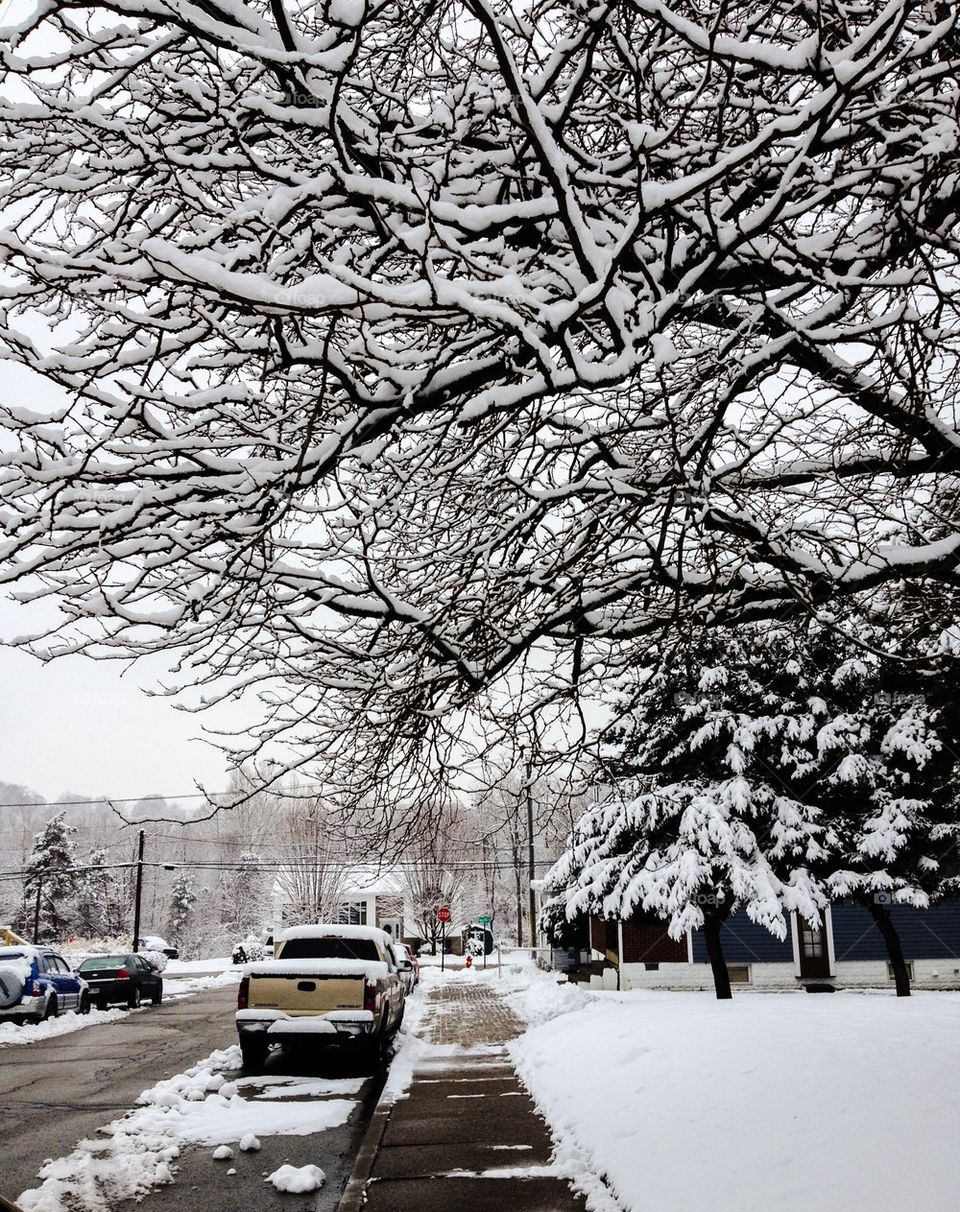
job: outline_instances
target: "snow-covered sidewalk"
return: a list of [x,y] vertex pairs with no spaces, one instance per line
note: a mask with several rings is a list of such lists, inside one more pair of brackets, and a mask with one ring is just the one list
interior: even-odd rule
[[955,1145],[960,1114],[960,993],[920,993],[907,1000],[884,994],[742,994],[723,1004],[708,994],[637,991],[624,994],[593,992],[562,984],[528,964],[512,965],[500,985],[510,990],[506,1001],[528,1024],[528,1030],[508,1047],[515,1064],[560,1144],[578,1153],[630,1212],[684,1212],[706,1206],[713,1212],[849,1212],[891,1206],[949,1212],[960,1206],[960,1154]]

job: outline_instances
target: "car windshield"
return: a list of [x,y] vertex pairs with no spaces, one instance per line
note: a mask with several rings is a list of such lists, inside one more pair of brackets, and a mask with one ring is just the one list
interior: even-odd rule
[[377,951],[375,943],[368,939],[326,937],[328,938],[296,938],[284,942],[280,959],[355,959],[367,961],[377,961],[381,958]]
[[105,956],[98,956],[87,959],[80,966],[79,971],[90,971],[100,969],[116,968],[121,966],[126,962],[128,957],[121,955],[109,955]]

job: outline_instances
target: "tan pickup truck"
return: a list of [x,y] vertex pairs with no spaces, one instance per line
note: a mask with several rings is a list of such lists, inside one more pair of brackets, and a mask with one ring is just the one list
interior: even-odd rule
[[244,1067],[261,1068],[271,1043],[346,1043],[377,1063],[384,1058],[387,1046],[401,1025],[404,1007],[404,990],[389,935],[373,927],[326,924],[293,927],[280,933],[275,940],[275,958],[247,964],[242,971],[236,1020]]

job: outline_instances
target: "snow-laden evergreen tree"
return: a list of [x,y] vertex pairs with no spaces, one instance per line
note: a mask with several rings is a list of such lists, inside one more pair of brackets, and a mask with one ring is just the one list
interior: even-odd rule
[[74,917],[73,899],[76,889],[74,827],[67,824],[64,813],[59,813],[46,823],[42,830],[35,835],[33,848],[26,865],[22,908],[17,928],[36,942],[62,941],[72,924]]
[[812,620],[802,627],[767,625],[699,635],[671,652],[642,682],[627,721],[617,730],[614,774],[639,780],[642,791],[628,798],[615,796],[585,812],[572,835],[569,849],[549,875],[552,919],[589,911],[624,917],[639,908],[667,919],[674,938],[692,927],[703,927],[720,996],[730,996],[718,935],[723,920],[735,905],[782,938],[792,911],[816,922],[829,900],[850,896],[867,905],[886,942],[900,994],[910,991],[889,908],[891,902],[921,907],[956,888],[958,718],[932,664],[918,665],[882,648],[889,618],[862,615],[840,627],[838,620]]
[[180,940],[198,897],[187,874],[181,873],[176,876],[171,886],[168,917],[168,923],[171,940],[179,945]]

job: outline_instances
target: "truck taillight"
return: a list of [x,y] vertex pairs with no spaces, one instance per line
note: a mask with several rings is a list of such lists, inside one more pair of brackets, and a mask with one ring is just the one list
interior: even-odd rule
[[376,1010],[377,1000],[377,985],[369,983],[365,983],[363,1008],[372,1012]]
[[237,1004],[237,1009],[242,1010],[248,1008],[249,998],[249,977],[243,977],[239,986]]
[[42,981],[38,978],[32,980],[31,991],[31,996],[38,997],[43,995],[44,989]]

